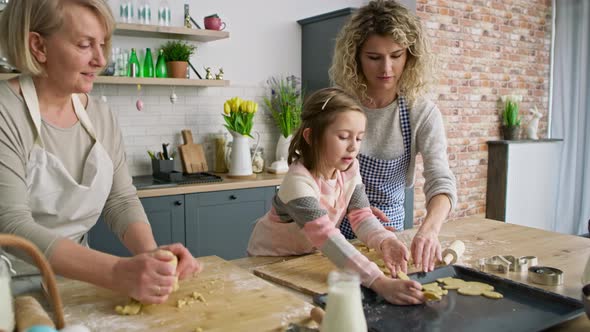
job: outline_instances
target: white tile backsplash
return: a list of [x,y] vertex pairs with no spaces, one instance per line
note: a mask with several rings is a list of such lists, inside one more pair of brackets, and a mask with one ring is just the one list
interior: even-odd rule
[[[270,114],[264,107],[263,98],[266,92],[263,87],[257,86],[206,87],[206,88],[158,86],[143,86],[139,94],[136,86],[124,85],[103,85],[97,84],[92,94],[96,96],[105,95],[113,113],[117,116],[122,131],[129,169],[133,176],[151,174],[151,163],[146,150],[161,151],[161,143],[171,143],[175,150],[178,145],[182,144],[181,129],[192,129],[194,141],[203,145],[210,171],[214,169],[215,146],[211,134],[227,133],[222,116],[224,101],[238,95],[241,99],[255,100],[259,105],[259,110],[255,117],[253,131],[257,131],[261,134],[260,145],[263,149],[267,167],[274,158],[279,132]],[[144,103],[144,111],[137,111],[135,105],[139,95]],[[178,98],[176,104],[171,104],[170,95],[174,91]],[[181,170],[178,157],[175,169]],[[256,140],[251,140],[251,145],[254,146]],[[228,134],[228,140],[232,137]]]

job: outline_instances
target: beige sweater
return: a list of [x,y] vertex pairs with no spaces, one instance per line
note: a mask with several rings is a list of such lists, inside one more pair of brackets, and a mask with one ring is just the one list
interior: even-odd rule
[[[51,254],[53,245],[60,236],[49,229],[35,222],[28,205],[28,197],[26,181],[26,164],[35,139],[35,129],[22,97],[14,92],[6,82],[0,82],[0,233],[8,233],[24,237],[35,243],[48,258]],[[113,163],[114,174],[111,191],[103,211],[104,218],[110,229],[121,239],[130,224],[134,222],[148,222],[127,168],[121,132],[114,116],[106,104],[90,97],[86,109],[96,133],[97,138],[109,155]],[[59,158],[69,173],[76,181],[80,182],[84,163],[94,142],[79,121],[71,128],[57,128],[42,120],[41,135],[46,150]],[[71,239],[78,242],[82,239]]]
[[[409,118],[411,130],[411,160],[406,176],[406,187],[413,186],[415,175],[415,160],[418,153],[422,155],[424,166],[423,174],[425,179],[424,191],[428,203],[433,196],[445,193],[450,199],[452,208],[456,207],[457,197],[456,179],[449,167],[448,161],[446,136],[442,116],[437,106],[430,100],[423,98],[418,98],[409,112]],[[361,146],[361,153],[378,159],[389,160],[400,157],[404,151],[403,138],[400,123],[398,101],[396,100],[385,108],[375,109],[364,109],[367,116],[367,130]]]

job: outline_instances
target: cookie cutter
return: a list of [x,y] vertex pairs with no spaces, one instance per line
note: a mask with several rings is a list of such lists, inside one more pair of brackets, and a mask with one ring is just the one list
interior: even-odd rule
[[490,258],[484,259],[479,259],[479,268],[481,271],[485,271],[501,273],[516,272],[520,272],[527,271],[529,267],[534,266],[538,264],[538,260],[536,256],[526,256],[516,257],[512,255],[497,255]]
[[495,256],[485,259],[479,259],[479,270],[482,271],[502,273],[508,273],[512,264],[510,261],[502,256]]
[[556,268],[543,266],[533,266],[528,269],[528,281],[538,284],[542,285],[551,286],[557,286],[563,284],[564,272]]
[[522,272],[527,271],[529,267],[538,265],[538,260],[536,256],[525,256],[517,257],[509,255],[505,256],[502,256],[512,263],[510,267],[510,271],[515,272]]

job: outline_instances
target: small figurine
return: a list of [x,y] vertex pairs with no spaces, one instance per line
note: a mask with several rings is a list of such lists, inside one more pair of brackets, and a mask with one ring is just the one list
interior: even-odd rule
[[216,80],[223,80],[223,78],[224,72],[222,67],[219,69],[219,73],[215,75]]
[[173,91],[171,95],[170,96],[170,101],[173,105],[174,104],[177,102],[178,98],[174,91]]
[[531,112],[532,116],[531,120],[528,123],[526,127],[527,138],[534,140],[538,140],[539,138],[537,134],[538,127],[540,118],[542,117],[542,113],[539,112],[535,105],[534,109],[530,109],[529,111]]
[[206,70],[206,74],[205,79],[210,80],[214,79],[213,78],[213,76],[211,72],[211,68],[210,67],[206,67],[205,70]]

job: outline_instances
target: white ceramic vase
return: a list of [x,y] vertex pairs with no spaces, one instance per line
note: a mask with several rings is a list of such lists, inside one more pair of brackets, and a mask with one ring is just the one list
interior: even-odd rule
[[279,138],[279,139],[277,143],[275,155],[275,160],[279,161],[280,160],[288,160],[289,147],[292,139],[293,137],[294,136],[290,135],[286,138],[281,134],[280,133]]
[[249,137],[241,134],[234,131],[229,131],[233,138],[231,150],[229,155],[229,176],[247,176],[253,174],[252,167],[252,163],[249,144]]

